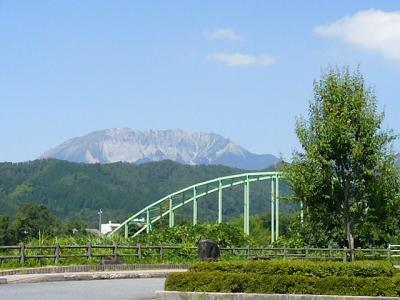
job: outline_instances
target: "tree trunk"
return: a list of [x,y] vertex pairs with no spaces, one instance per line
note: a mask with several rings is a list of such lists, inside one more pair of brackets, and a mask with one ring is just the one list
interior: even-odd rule
[[344,211],[344,223],[346,235],[347,237],[348,247],[350,254],[350,258],[349,256],[350,261],[355,261],[354,244],[353,227],[352,225],[350,213],[350,208],[348,191],[348,187],[346,185],[345,189],[344,198],[344,203],[343,207]]

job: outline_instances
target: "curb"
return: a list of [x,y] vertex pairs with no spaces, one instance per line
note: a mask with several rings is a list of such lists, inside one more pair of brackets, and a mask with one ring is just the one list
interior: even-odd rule
[[167,277],[170,273],[175,272],[182,272],[187,270],[181,269],[174,270],[159,270],[137,271],[106,272],[83,272],[75,273],[41,274],[17,275],[11,275],[1,279],[4,284],[35,283],[45,282],[68,281],[95,280],[125,279],[153,278],[163,278]]
[[0,284],[7,284],[7,279],[5,278],[0,278]]
[[347,296],[325,295],[315,295],[293,294],[265,294],[243,293],[223,293],[201,292],[189,292],[167,291],[155,291],[155,299],[158,300],[399,300],[399,297],[387,297],[381,296],[377,297],[365,296]]
[[154,270],[163,270],[188,269],[190,264],[111,264],[109,265],[80,265],[58,266],[50,266],[31,268],[21,268],[5,270],[0,270],[0,277],[4,276],[29,274],[66,273],[84,272],[113,271],[131,271]]

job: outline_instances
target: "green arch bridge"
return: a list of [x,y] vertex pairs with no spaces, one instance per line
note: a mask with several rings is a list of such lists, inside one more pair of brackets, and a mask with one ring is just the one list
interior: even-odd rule
[[128,238],[130,225],[135,225],[135,231],[132,236],[136,236],[142,232],[150,232],[152,229],[152,224],[167,216],[169,221],[169,227],[174,227],[174,213],[176,209],[186,205],[193,205],[193,225],[197,224],[198,220],[198,200],[207,195],[214,193],[218,194],[218,223],[223,223],[223,193],[224,189],[236,186],[243,186],[243,210],[244,222],[243,226],[245,234],[249,234],[250,230],[249,218],[250,206],[250,197],[251,183],[262,181],[269,181],[271,185],[271,242],[273,242],[279,237],[279,182],[282,177],[281,172],[252,172],[220,177],[195,184],[170,194],[149,205],[127,219],[108,235],[112,235],[119,231],[124,229],[125,238]]

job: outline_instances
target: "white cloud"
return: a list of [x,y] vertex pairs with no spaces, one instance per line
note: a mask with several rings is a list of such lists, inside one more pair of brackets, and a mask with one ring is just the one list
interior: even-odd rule
[[220,52],[216,53],[208,54],[207,59],[212,60],[220,62],[232,67],[239,66],[249,66],[258,65],[267,66],[275,63],[275,58],[268,54],[256,55],[240,53],[228,53]]
[[221,29],[217,29],[212,32],[208,32],[204,33],[204,37],[210,40],[225,39],[233,41],[240,41],[244,38],[233,29],[231,28],[219,28]]
[[329,24],[317,27],[314,29],[316,33],[326,37],[334,37],[339,38],[348,43],[352,44],[371,50],[376,51],[384,56],[385,58],[395,60],[400,60],[400,12],[385,12],[380,10],[370,9],[371,10],[360,11],[351,16],[347,16]]

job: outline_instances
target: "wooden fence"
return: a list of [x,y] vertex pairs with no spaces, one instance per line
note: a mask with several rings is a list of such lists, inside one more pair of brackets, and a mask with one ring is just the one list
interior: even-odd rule
[[[196,258],[197,247],[190,247],[163,245],[110,245],[63,245],[57,244],[49,246],[45,245],[28,245],[22,244],[14,246],[0,246],[0,265],[9,260],[19,261],[19,266],[25,266],[28,260],[37,260],[39,265],[43,259],[50,259],[56,265],[67,259],[72,263],[74,259],[91,259],[95,258],[100,259],[107,258],[124,260],[126,258],[134,258],[141,261],[145,258],[153,257],[157,257],[161,260],[170,257],[177,257]],[[294,248],[284,247],[276,248],[247,246],[249,247],[220,248],[222,257],[239,257],[251,259],[269,259],[273,258],[292,259],[327,260],[347,260],[351,250],[346,248]],[[357,259],[391,259],[400,260],[400,245],[390,245],[385,249],[354,249],[355,255]]]

